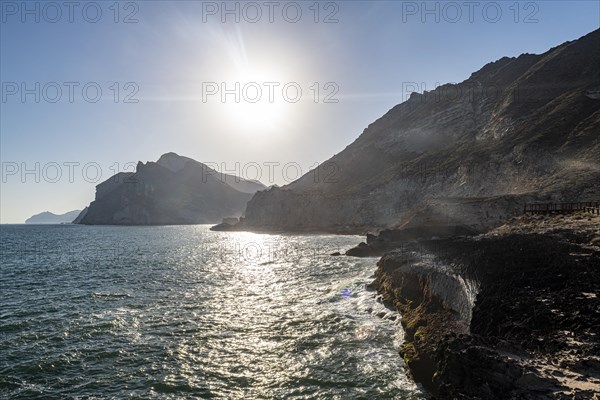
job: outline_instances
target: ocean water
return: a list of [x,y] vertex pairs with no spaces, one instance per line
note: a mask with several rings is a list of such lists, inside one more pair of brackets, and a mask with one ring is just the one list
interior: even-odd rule
[[398,350],[403,337],[399,322],[364,287],[372,278],[376,260],[329,256],[333,251],[343,251],[363,239],[355,236],[286,235],[210,232],[208,226],[118,227],[1,225],[0,231],[0,399],[77,399],[142,398],[179,399],[418,399],[425,398],[407,376]]

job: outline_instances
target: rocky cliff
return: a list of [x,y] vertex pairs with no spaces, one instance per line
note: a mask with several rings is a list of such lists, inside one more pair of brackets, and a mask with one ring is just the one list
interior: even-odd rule
[[575,41],[567,42],[540,55],[525,54],[515,58],[506,57],[487,65],[459,84],[449,84],[421,94],[413,93],[409,100],[396,106],[372,124],[350,145],[319,167],[289,185],[257,193],[248,204],[244,219],[236,229],[266,230],[362,232],[387,228],[446,225],[464,226],[480,231],[495,227],[522,209],[523,202],[538,200],[594,200],[599,197],[600,165],[600,100],[596,94],[600,86],[600,29]]
[[220,222],[222,218],[241,215],[248,201],[256,191],[266,188],[259,182],[245,180],[231,175],[222,174],[195,160],[172,153],[166,153],[156,162],[138,163],[135,173],[119,173],[97,186],[95,199],[77,218],[78,223],[85,224],[153,225],[160,224],[195,224]]
[[475,237],[411,242],[384,255],[379,262],[373,287],[381,293],[383,301],[401,312],[406,341],[401,353],[414,378],[440,399],[555,399],[592,398],[600,392],[600,339],[597,334],[600,318],[600,300],[597,293],[600,282],[600,216],[580,213],[569,216],[523,216],[486,234]]

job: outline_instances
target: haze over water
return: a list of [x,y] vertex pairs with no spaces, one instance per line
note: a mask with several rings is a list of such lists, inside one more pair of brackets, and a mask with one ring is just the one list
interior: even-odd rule
[[423,397],[406,375],[398,352],[402,336],[401,326],[364,286],[371,280],[376,260],[329,256],[331,252],[344,250],[358,243],[359,237],[309,235],[305,236],[210,232],[207,226],[148,227],[30,226],[5,226],[0,227],[2,263],[0,269],[0,397],[9,399],[108,398],[204,398],[419,399]]

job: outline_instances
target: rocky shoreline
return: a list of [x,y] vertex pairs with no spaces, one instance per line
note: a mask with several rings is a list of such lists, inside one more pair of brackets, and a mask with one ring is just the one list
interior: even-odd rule
[[600,394],[600,299],[597,292],[600,287],[600,217],[587,214],[576,214],[568,216],[526,216],[515,218],[505,225],[480,236],[406,242],[401,247],[388,252],[380,259],[371,288],[377,290],[386,304],[401,312],[406,341],[401,353],[413,377],[437,399],[598,399]]

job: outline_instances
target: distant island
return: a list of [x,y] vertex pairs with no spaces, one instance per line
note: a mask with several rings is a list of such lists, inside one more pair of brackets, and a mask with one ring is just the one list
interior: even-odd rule
[[55,214],[51,212],[47,211],[34,215],[26,220],[25,219],[25,224],[57,224],[72,223],[77,217],[81,212],[81,210],[74,210],[63,214]]
[[166,153],[156,162],[138,163],[135,172],[122,172],[97,185],[95,200],[78,215],[76,223],[88,225],[166,225],[219,223],[225,218],[232,217],[236,218],[242,215],[247,203],[257,191],[267,188],[262,183],[232,175],[221,173],[196,160],[173,153]]

